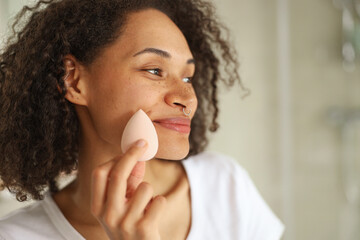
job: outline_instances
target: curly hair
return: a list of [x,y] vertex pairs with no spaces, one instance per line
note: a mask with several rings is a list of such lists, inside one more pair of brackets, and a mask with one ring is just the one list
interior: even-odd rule
[[78,140],[80,125],[74,105],[65,99],[66,89],[64,82],[65,69],[63,62],[65,55],[71,54],[84,65],[91,64],[103,49],[111,44],[120,36],[128,14],[148,8],[158,9],[168,15],[184,34],[196,62],[196,69],[193,84],[198,100],[198,109],[192,121],[192,130],[189,137],[190,149],[188,157],[203,151],[208,145],[208,131],[215,132],[219,126],[217,119],[219,111],[218,104],[218,90],[219,80],[229,87],[236,82],[244,89],[237,71],[239,65],[236,56],[236,51],[224,36],[228,31],[216,18],[214,6],[210,3],[202,0],[42,0],[31,7],[25,6],[16,17],[13,26],[13,33],[0,55],[0,177],[5,187],[15,194],[18,201],[24,201],[30,199],[41,200],[47,187],[52,192],[58,191],[57,178],[61,173],[69,174],[76,169],[79,145]]

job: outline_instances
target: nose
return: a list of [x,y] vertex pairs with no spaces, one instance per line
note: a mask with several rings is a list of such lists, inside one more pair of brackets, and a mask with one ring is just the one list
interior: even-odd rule
[[179,111],[183,112],[183,108],[186,108],[186,112],[187,112],[191,111],[191,115],[193,116],[196,110],[197,106],[197,98],[194,90],[191,84],[187,83],[183,83],[182,80],[180,84],[174,84],[170,91],[167,92],[164,99],[166,103],[170,106],[174,108],[178,108]]

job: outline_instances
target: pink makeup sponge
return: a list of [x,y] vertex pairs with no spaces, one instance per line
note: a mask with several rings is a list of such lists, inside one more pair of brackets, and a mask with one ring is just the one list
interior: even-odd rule
[[147,140],[148,146],[145,152],[139,161],[146,161],[152,159],[156,155],[158,148],[158,138],[156,130],[151,120],[144,111],[140,109],[131,117],[124,129],[121,142],[121,146],[122,152],[126,152],[137,140],[142,139]]

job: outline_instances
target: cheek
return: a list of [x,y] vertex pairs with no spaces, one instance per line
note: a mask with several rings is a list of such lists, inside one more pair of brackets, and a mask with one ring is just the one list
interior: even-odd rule
[[148,107],[157,103],[158,103],[161,98],[161,92],[160,90],[146,84],[128,84],[126,87],[125,85],[119,94],[119,92],[115,92],[112,94],[114,103],[117,103],[117,109],[121,108],[124,109],[132,109],[145,108],[144,111]]
[[151,110],[152,106],[158,103],[161,97],[159,89],[143,84],[134,84],[135,81],[127,81],[120,84],[108,84],[107,87],[98,88],[95,94],[94,92],[92,99],[94,99],[89,106],[89,113],[92,120],[93,126],[97,134],[102,140],[114,145],[120,145],[122,133],[128,120],[138,109]]

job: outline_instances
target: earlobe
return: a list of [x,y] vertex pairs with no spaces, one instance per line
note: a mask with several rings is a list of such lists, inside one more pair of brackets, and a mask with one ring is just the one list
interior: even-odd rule
[[85,91],[85,87],[83,81],[81,73],[81,67],[80,65],[73,56],[69,55],[67,55],[64,59],[64,65],[66,73],[63,79],[64,79],[64,83],[66,88],[66,91],[65,98],[69,101],[75,104],[80,105],[86,105]]

